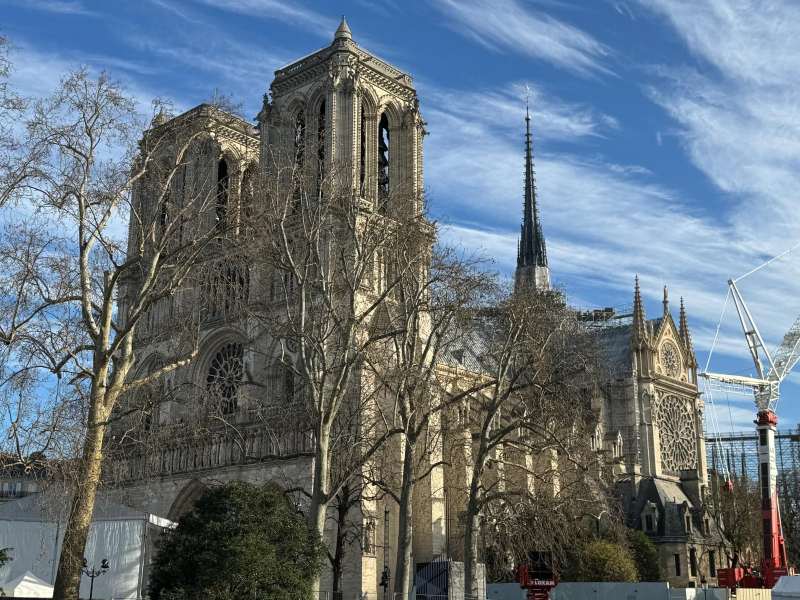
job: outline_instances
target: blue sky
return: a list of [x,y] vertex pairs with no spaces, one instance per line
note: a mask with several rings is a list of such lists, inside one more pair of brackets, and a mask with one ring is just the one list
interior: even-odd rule
[[[413,75],[429,130],[425,148],[426,188],[432,213],[442,224],[443,238],[490,255],[504,274],[512,272],[522,203],[524,87],[531,86],[537,179],[553,278],[579,306],[621,306],[631,303],[634,274],[639,274],[650,317],[660,315],[662,286],[667,283],[675,312],[681,295],[685,297],[699,360],[704,365],[725,296],[726,282],[800,241],[797,191],[800,187],[800,4],[791,0],[401,0],[332,2],[273,0],[0,0],[3,16],[0,29],[16,45],[14,82],[27,95],[45,94],[68,68],[83,64],[111,72],[147,108],[152,97],[168,98],[183,110],[210,98],[216,89],[241,103],[245,114],[255,116],[275,69],[329,43],[342,13],[347,16],[356,42]],[[799,251],[744,280],[740,285],[770,346],[775,346],[800,310]],[[733,313],[728,310],[710,369],[747,374],[753,372]],[[718,397],[719,428],[750,427],[753,406],[748,399]],[[800,421],[799,385],[788,382],[779,410],[783,427]]]

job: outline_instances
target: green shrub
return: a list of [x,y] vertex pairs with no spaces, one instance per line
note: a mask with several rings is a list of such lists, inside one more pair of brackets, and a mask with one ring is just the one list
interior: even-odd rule
[[315,534],[311,533],[305,520],[278,486],[271,484],[259,486],[242,482],[236,482],[210,489],[196,504],[194,509],[182,519],[175,530],[166,534],[159,543],[150,582],[151,600],[179,600],[204,597],[209,599],[242,598],[289,600],[311,596],[312,583],[321,566],[323,549]]

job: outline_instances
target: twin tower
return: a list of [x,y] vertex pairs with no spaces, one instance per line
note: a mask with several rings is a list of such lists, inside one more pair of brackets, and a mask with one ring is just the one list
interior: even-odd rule
[[362,49],[353,41],[350,29],[343,18],[331,45],[276,71],[271,87],[271,103],[265,94],[263,109],[258,116],[261,132],[261,161],[267,170],[294,162],[307,181],[334,180],[338,190],[349,190],[368,203],[385,210],[405,210],[412,214],[422,212],[423,170],[422,140],[425,134],[424,123],[420,115],[418,98],[410,76]]

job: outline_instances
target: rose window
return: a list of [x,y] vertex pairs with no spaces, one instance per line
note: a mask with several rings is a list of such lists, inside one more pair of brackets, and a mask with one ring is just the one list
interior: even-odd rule
[[236,411],[238,400],[238,391],[243,378],[243,348],[241,343],[228,343],[219,350],[211,361],[207,377],[207,389],[220,408],[223,413],[228,414]]
[[661,398],[656,407],[656,423],[659,429],[662,466],[665,471],[676,472],[685,469],[694,469],[697,465],[696,434],[695,420],[689,403],[685,400],[673,395],[668,395]]

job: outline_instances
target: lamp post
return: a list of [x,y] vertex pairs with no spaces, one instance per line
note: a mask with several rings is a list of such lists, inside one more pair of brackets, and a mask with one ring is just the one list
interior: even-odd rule
[[110,566],[107,559],[102,559],[99,570],[96,566],[89,567],[86,559],[84,557],[83,564],[81,569],[82,573],[90,578],[90,591],[89,600],[93,600],[93,589],[94,579],[105,573],[109,570]]

